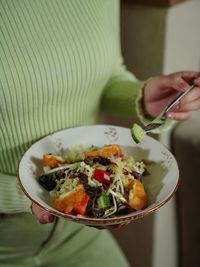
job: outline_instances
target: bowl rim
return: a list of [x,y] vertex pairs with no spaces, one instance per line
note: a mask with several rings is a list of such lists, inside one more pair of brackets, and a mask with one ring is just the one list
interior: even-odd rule
[[[95,125],[86,125],[75,127],[61,129],[54,132],[46,135],[36,140],[25,152],[22,156],[18,164],[17,171],[17,178],[20,186],[23,192],[28,198],[30,200],[37,205],[46,211],[56,216],[63,218],[68,219],[72,221],[81,223],[89,225],[112,225],[117,224],[123,222],[129,222],[141,218],[150,214],[157,210],[169,201],[173,197],[177,190],[180,184],[179,169],[178,170],[178,174],[176,186],[173,189],[163,200],[146,207],[144,210],[134,211],[128,214],[113,217],[105,218],[98,218],[88,217],[80,215],[66,214],[51,208],[49,204],[47,204],[50,208],[46,207],[36,200],[28,193],[23,184],[19,174],[20,170],[20,166],[23,159],[27,152],[31,150],[31,148],[43,139],[47,137],[63,131],[77,128],[93,127],[100,126],[113,127],[125,129],[129,129],[126,127],[119,126],[107,124],[97,124]],[[178,164],[176,159],[169,149],[164,145],[148,135],[148,138],[152,139],[157,142],[166,149],[173,159],[176,164],[178,169]]]

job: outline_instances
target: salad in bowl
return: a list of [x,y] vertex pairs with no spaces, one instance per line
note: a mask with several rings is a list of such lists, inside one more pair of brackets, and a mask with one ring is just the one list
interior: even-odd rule
[[19,163],[18,172],[18,180],[25,195],[33,202],[45,210],[56,216],[64,218],[71,221],[88,225],[98,226],[113,225],[129,222],[145,216],[155,211],[168,202],[177,190],[179,182],[179,171],[177,163],[174,157],[170,151],[158,141],[147,135],[144,138],[141,143],[134,142],[130,129],[122,127],[110,125],[92,125],[63,129],[41,138],[31,145],[25,153]]
[[131,156],[126,156],[119,145],[115,144],[100,147],[92,146],[88,148],[80,148],[78,154],[76,149],[72,149],[65,154],[60,155],[44,154],[43,157],[44,173],[37,178],[41,186],[48,191],[52,199],[52,206],[57,210],[64,213],[80,214],[96,218],[104,218],[122,214],[127,214],[135,210],[140,210],[146,208],[148,204],[148,199],[142,179],[143,175],[147,174],[147,170],[145,164],[141,161],[137,161]]

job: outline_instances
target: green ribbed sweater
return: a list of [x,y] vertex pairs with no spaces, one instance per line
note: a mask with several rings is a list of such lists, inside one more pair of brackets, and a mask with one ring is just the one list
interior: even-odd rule
[[134,116],[136,112],[136,98],[138,98],[144,83],[137,81],[135,77],[124,68],[120,50],[119,19],[119,4],[117,0],[70,0],[66,1],[44,0],[27,1],[23,0],[1,0],[0,5],[0,144],[0,213],[17,213],[29,211],[30,204],[19,188],[16,177],[16,172],[19,161],[23,154],[33,142],[45,135],[64,128],[97,123],[100,110],[117,115],[129,115]]

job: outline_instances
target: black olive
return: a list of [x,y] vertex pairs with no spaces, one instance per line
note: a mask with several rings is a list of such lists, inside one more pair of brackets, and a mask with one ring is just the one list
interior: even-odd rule
[[51,176],[44,175],[40,176],[38,180],[40,185],[44,188],[49,191],[53,190],[56,186],[56,181],[54,177],[55,176]]
[[110,159],[101,157],[95,157],[93,160],[94,163],[98,163],[104,166],[106,166],[110,164],[111,163]]
[[122,204],[120,205],[119,206],[117,210],[116,215],[123,215],[128,214],[134,210],[128,205],[126,204]]

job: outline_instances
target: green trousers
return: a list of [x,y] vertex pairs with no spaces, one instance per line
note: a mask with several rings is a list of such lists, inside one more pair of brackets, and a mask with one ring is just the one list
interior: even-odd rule
[[91,267],[100,267],[104,266],[109,267],[125,267],[129,266],[126,259],[111,235],[107,230],[98,230],[94,228],[75,223],[62,219],[56,219],[54,223],[43,225],[38,223],[32,215],[27,213],[28,214],[4,215],[0,215],[0,267]]

